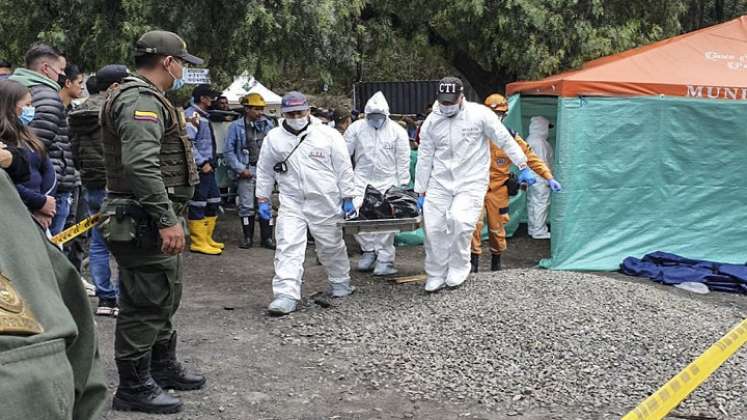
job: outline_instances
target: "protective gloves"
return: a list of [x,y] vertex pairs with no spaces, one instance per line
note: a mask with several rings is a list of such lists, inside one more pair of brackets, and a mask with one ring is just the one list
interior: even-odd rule
[[343,201],[342,205],[342,209],[346,217],[350,217],[354,216],[356,212],[353,203],[352,198],[345,198]]
[[265,220],[270,220],[272,217],[272,211],[271,206],[269,202],[260,202],[258,206],[258,212],[260,219]]
[[562,189],[562,187],[560,183],[558,183],[555,179],[551,179],[547,181],[547,183],[552,192],[560,192]]
[[535,177],[533,172],[528,167],[524,167],[526,168],[520,170],[519,174],[518,181],[521,184],[525,184],[528,186],[530,186],[536,183],[536,177]]
[[422,212],[425,200],[425,194],[420,194],[417,199],[417,208]]

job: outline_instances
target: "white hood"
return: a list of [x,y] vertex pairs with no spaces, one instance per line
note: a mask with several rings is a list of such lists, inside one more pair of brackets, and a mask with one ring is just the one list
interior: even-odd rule
[[541,116],[535,116],[530,119],[529,134],[526,140],[533,150],[545,163],[551,170],[554,159],[554,152],[552,147],[548,140],[550,123],[549,120]]
[[549,135],[549,128],[550,122],[545,117],[539,116],[535,116],[530,119],[529,132],[529,136],[535,136],[543,139],[547,139]]
[[363,111],[367,114],[378,113],[389,116],[389,106],[382,92],[378,91],[368,100]]

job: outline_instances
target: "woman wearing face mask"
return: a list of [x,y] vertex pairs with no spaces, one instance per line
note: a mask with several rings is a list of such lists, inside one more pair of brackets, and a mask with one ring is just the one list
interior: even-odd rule
[[15,184],[20,196],[34,218],[44,229],[48,229],[55,214],[56,203],[53,196],[56,185],[55,171],[43,145],[27,127],[34,116],[35,108],[31,105],[32,98],[29,90],[19,83],[12,81],[0,81],[0,139],[6,145],[22,152],[28,161],[30,178],[24,182]]

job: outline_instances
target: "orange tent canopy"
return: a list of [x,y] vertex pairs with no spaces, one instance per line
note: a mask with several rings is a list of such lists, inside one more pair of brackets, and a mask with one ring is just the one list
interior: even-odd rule
[[586,63],[579,70],[562,73],[537,81],[519,81],[507,85],[507,94],[542,95],[570,97],[577,96],[638,96],[659,95],[740,100],[747,100],[747,15],[730,21]]

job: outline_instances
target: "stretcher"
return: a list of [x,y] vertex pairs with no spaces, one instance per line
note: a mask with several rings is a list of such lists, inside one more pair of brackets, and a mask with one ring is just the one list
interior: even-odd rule
[[415,216],[417,217],[390,219],[364,220],[355,219],[338,222],[337,226],[342,228],[345,235],[351,235],[361,233],[373,232],[378,233],[396,233],[404,231],[412,231],[418,229],[422,220],[422,216]]

